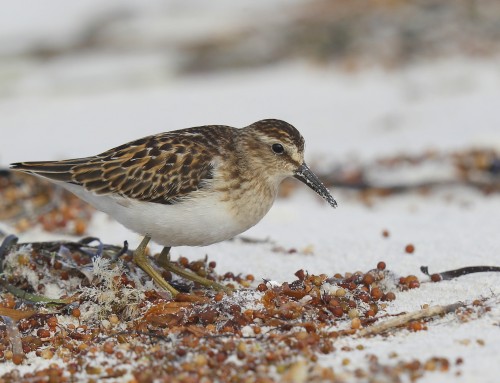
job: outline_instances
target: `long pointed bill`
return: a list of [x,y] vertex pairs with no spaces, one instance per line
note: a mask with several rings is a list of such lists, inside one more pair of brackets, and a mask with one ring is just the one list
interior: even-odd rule
[[328,189],[324,186],[318,178],[308,167],[304,162],[297,170],[294,176],[296,178],[303,182],[329,203],[333,208],[337,207],[337,203],[330,193]]

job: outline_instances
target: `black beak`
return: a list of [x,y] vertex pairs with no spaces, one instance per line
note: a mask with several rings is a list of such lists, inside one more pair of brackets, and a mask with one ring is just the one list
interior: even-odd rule
[[308,167],[304,162],[297,170],[294,176],[296,178],[303,182],[329,203],[333,208],[337,207],[337,203],[328,190],[321,182],[318,178]]

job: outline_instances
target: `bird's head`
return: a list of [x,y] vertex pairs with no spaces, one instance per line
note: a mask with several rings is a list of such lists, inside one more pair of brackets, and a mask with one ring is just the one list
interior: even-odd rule
[[304,160],[304,140],[301,134],[295,127],[284,121],[273,119],[267,119],[258,121],[242,129],[241,141],[245,151],[250,151],[253,153],[246,158],[252,158],[253,163],[249,164],[251,171],[260,172],[267,176],[277,183],[288,177],[295,177],[307,185],[323,198],[334,208],[338,205],[328,190],[321,182],[315,174],[309,169]]

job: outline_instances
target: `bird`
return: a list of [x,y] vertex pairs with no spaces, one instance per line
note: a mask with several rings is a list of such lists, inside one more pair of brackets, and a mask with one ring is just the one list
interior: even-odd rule
[[304,162],[304,138],[293,125],[279,119],[264,119],[242,128],[220,125],[207,125],[155,134],[124,144],[94,156],[57,161],[23,162],[11,164],[11,169],[45,178],[65,188],[96,208],[106,213],[129,229],[144,236],[133,257],[134,262],[150,276],[156,283],[174,296],[178,293],[149,262],[146,249],[150,240],[164,246],[157,261],[163,267],[183,277],[217,289],[228,289],[171,263],[169,255],[171,246],[206,246],[232,238],[258,223],[267,213],[275,201],[280,183],[286,178],[293,177],[301,181],[334,207],[338,205],[328,190]]

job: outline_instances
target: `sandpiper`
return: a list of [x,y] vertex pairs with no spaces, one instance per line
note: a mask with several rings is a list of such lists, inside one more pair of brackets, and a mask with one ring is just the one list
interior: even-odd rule
[[148,261],[145,250],[150,238],[164,247],[157,262],[164,267],[187,278],[216,288],[221,286],[169,263],[169,248],[176,246],[203,246],[229,239],[247,230],[261,220],[270,209],[276,197],[280,182],[288,177],[294,177],[302,181],[334,207],[338,204],[326,188],[304,162],[304,139],[296,128],[284,121],[267,118],[240,129],[228,126],[214,125],[196,127],[152,135],[122,145],[95,156],[59,161],[27,162],[11,164],[13,169],[44,177],[64,187],[98,209],[107,213],[129,229],[145,236],[134,254],[134,261],[160,285],[174,295],[178,293],[152,266]]

